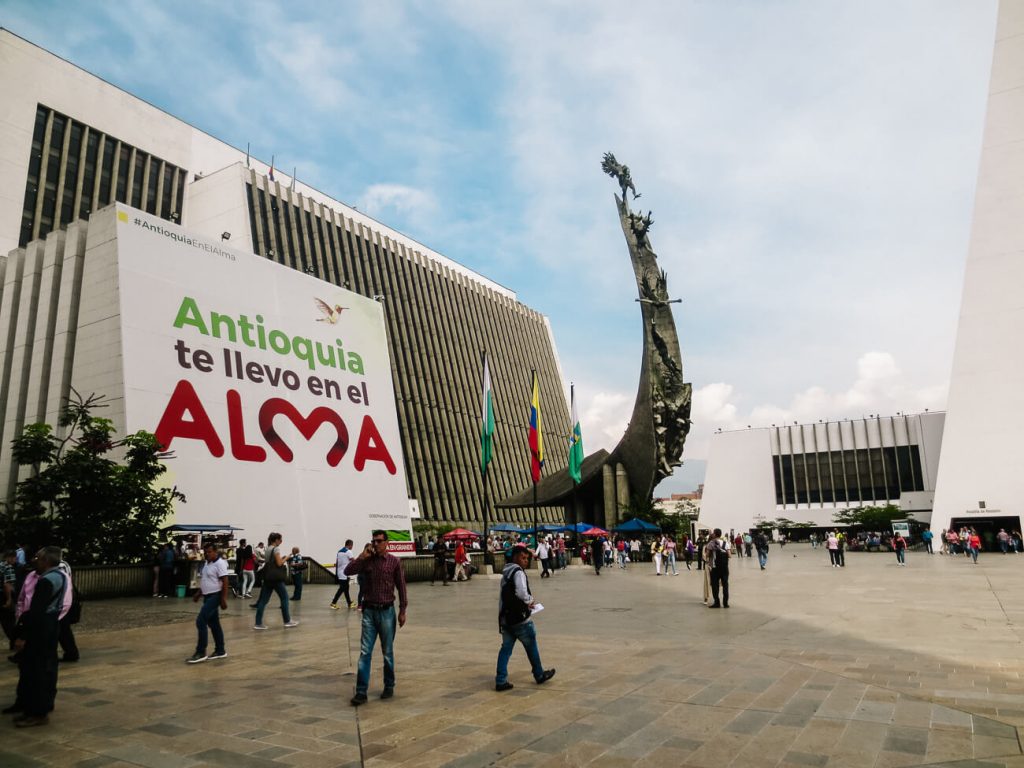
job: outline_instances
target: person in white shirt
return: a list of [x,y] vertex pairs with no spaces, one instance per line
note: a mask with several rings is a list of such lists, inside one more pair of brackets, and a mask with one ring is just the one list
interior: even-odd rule
[[546,539],[541,539],[536,551],[537,556],[541,563],[542,569],[541,578],[550,577],[550,546]]
[[[192,664],[203,662],[209,659],[222,659],[227,657],[223,632],[219,619],[219,609],[227,610],[228,579],[229,569],[227,562],[220,556],[219,548],[213,543],[206,543],[204,550],[205,561],[200,571],[198,587],[193,596],[194,602],[203,602],[196,620],[198,636],[196,650],[193,656],[185,661]],[[207,655],[208,629],[213,634],[215,649],[213,655]]]
[[330,608],[334,610],[338,610],[338,599],[344,594],[348,608],[351,609],[354,607],[349,591],[349,577],[344,573],[345,569],[352,558],[351,550],[353,546],[353,540],[350,539],[345,541],[345,545],[338,551],[336,558],[336,577],[339,586],[330,604]]

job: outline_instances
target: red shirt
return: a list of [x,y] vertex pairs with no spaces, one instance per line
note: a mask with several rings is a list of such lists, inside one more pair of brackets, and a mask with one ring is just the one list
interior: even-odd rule
[[383,605],[393,603],[395,589],[398,589],[400,611],[405,611],[408,603],[404,573],[400,560],[388,552],[383,557],[354,558],[343,571],[348,575],[367,574],[369,583],[365,585],[364,602],[375,605]]

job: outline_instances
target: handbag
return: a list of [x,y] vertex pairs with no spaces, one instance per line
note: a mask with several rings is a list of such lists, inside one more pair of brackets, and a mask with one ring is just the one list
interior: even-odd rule
[[283,563],[279,565],[276,564],[276,547],[267,553],[267,558],[264,566],[262,570],[264,583],[270,585],[286,582],[287,577],[287,571],[286,567]]

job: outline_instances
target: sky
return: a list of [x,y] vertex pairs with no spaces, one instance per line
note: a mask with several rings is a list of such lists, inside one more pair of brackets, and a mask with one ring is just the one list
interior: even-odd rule
[[677,2],[410,0],[406,2],[48,2],[0,0],[0,24],[176,116],[284,170],[516,292],[520,300],[550,318],[566,383],[575,383],[586,452],[615,446],[625,428],[637,392],[642,336],[636,289],[613,198],[618,186],[599,169],[606,150],[629,166],[641,197],[633,206],[654,212],[650,240],[669,279],[686,380],[694,384],[693,423],[681,472],[659,485],[658,494],[687,490],[699,481],[714,430],[945,408],[979,159],[995,26],[996,0],[681,0]]

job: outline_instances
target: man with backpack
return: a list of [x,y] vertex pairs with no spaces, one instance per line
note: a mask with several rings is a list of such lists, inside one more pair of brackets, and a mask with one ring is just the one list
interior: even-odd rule
[[517,544],[512,549],[511,562],[505,566],[502,575],[499,602],[499,628],[502,638],[502,645],[498,655],[495,682],[495,690],[499,692],[510,690],[514,687],[508,680],[508,663],[517,640],[522,644],[530,661],[535,681],[540,686],[555,675],[555,668],[545,670],[541,662],[536,636],[535,626],[531,617],[537,603],[532,596],[525,570],[529,565],[531,553],[525,544]]

